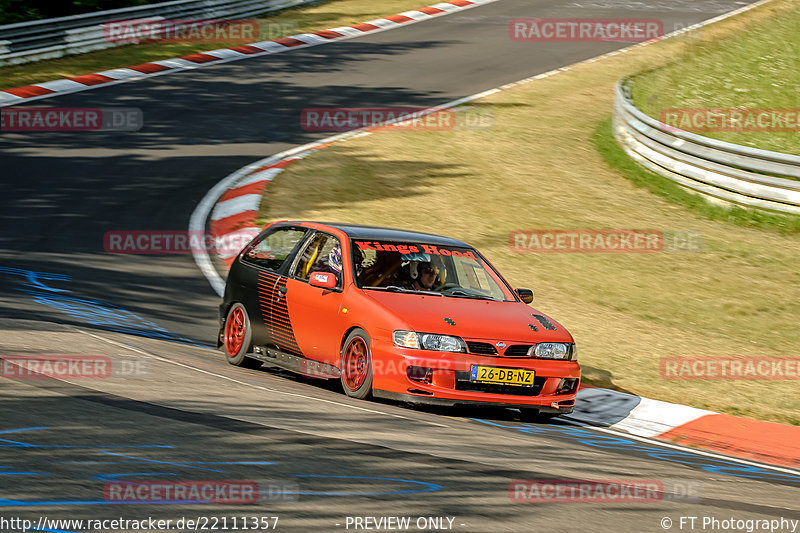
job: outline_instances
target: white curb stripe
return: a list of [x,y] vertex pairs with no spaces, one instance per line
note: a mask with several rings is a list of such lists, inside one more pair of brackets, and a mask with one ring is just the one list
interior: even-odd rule
[[139,77],[145,77],[146,74],[126,68],[121,68],[95,73],[117,80]]
[[230,49],[219,49],[202,53],[209,55],[220,58],[220,59],[237,58],[243,57],[247,55]]
[[456,10],[464,9],[462,8],[449,3],[438,3],[440,4],[435,4],[430,7],[432,7],[440,9],[449,12],[458,11]]
[[708,414],[716,414],[715,412],[641,397],[640,402],[623,421],[611,425],[610,427],[644,437],[656,437]]
[[408,11],[399,14],[408,17],[416,21],[419,21],[430,18],[433,16],[416,10],[411,10],[413,11]]
[[273,53],[280,52],[289,48],[273,41],[261,41],[263,42],[253,43],[249,45],[263,50],[266,52]]
[[35,86],[42,87],[56,92],[73,90],[77,88],[81,88],[85,85],[71,80],[62,79],[43,83],[35,84]]
[[261,181],[268,181],[272,180],[275,176],[284,170],[283,168],[271,168],[254,173],[248,178],[236,184],[236,188],[240,187]]
[[20,101],[25,100],[25,98],[5,92],[0,92],[0,104],[8,102],[9,103],[15,103]]
[[312,45],[319,44],[325,42],[329,42],[330,40],[315,34],[309,33],[306,33],[292,36],[294,38]]
[[336,27],[329,30],[343,35],[349,37],[356,37],[364,35],[365,32],[355,29],[351,27]]
[[215,206],[210,220],[216,221],[247,211],[258,211],[261,201],[262,196],[259,194],[248,194],[220,202]]
[[378,19],[367,21],[366,24],[370,24],[376,26],[380,28],[385,29],[396,27],[402,24],[384,18],[382,19]]
[[190,61],[177,58],[165,60],[155,61],[151,63],[164,66],[173,69],[177,69],[191,67],[195,67],[199,64]]

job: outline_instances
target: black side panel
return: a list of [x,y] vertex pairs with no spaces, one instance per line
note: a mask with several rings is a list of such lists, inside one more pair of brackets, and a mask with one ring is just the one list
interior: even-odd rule
[[260,271],[258,275],[258,281],[259,305],[264,321],[268,326],[270,340],[281,350],[294,355],[303,355],[300,350],[295,338],[289,316],[285,292],[287,278],[271,272]]

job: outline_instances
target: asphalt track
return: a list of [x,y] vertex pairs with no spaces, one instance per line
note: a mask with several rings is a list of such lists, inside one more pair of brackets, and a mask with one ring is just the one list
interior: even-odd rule
[[[625,45],[610,43],[513,43],[506,37],[509,17],[661,17],[669,31],[742,6],[742,2],[636,2],[503,0],[461,13],[362,38],[57,97],[32,104],[65,107],[134,106],[143,110],[146,127],[137,133],[76,133],[2,134],[0,221],[0,354],[88,354],[138,358],[138,373],[105,379],[64,381],[0,377],[0,531],[14,531],[2,518],[124,519],[279,516],[278,531],[347,530],[347,516],[410,516],[415,531],[417,517],[451,517],[454,531],[663,531],[662,518],[672,518],[672,530],[690,530],[678,517],[692,516],[723,519],[800,519],[800,475],[570,426],[523,424],[509,411],[416,410],[389,403],[347,400],[333,385],[310,383],[274,370],[249,371],[228,366],[210,346],[215,333],[217,298],[189,256],[110,255],[103,252],[103,234],[110,230],[183,230],[196,203],[218,179],[257,159],[325,136],[302,131],[299,120],[301,108],[329,106],[425,106],[438,104],[592,57]],[[131,473],[154,478],[256,480],[264,492],[256,505],[188,504],[109,504],[103,500],[103,483]],[[519,479],[652,479],[662,484],[660,501],[648,503],[515,503],[509,496],[509,482]],[[87,531],[77,526],[51,529]]]

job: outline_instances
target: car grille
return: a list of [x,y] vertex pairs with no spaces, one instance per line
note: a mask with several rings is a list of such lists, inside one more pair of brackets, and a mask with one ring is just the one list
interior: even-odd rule
[[503,355],[509,357],[528,357],[528,351],[532,345],[510,345],[505,351]]
[[[466,341],[469,353],[480,355],[495,356],[499,355],[497,348],[492,344],[483,342],[471,341]],[[532,345],[510,345],[500,356],[508,357],[528,357],[528,351]]]
[[497,355],[498,352],[494,346],[488,343],[479,342],[467,341],[467,346],[470,353],[484,355]]
[[469,380],[470,373],[457,371],[456,376],[455,390],[460,391],[489,393],[490,394],[500,394],[522,396],[535,396],[539,395],[547,379],[546,377],[535,377],[533,386],[529,387],[509,385],[478,383]]

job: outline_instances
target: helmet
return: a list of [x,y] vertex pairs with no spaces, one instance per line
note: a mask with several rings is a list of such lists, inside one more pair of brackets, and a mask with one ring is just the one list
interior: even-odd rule
[[337,273],[341,273],[342,269],[342,258],[341,249],[339,245],[335,245],[328,255],[328,265],[333,271]]
[[428,260],[429,261],[411,261],[409,265],[409,275],[413,281],[419,278],[420,272],[421,267],[431,268],[437,277],[441,269],[434,266],[432,262]]

